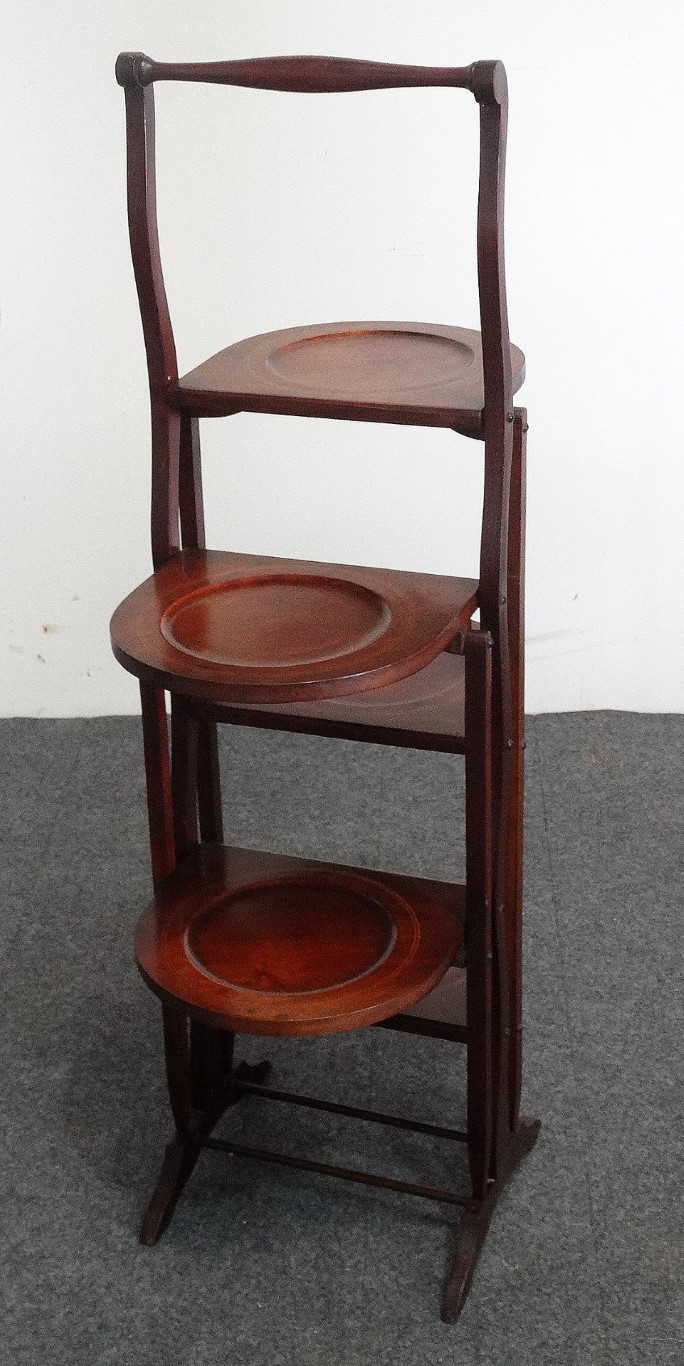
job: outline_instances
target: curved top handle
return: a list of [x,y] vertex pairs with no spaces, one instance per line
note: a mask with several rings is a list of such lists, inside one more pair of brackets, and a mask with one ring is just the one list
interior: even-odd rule
[[116,77],[119,84],[127,88],[147,86],[158,80],[173,80],[234,85],[290,92],[336,93],[386,88],[440,86],[470,89],[480,103],[500,103],[505,94],[505,73],[501,62],[483,61],[464,67],[432,67],[382,63],[355,59],[312,56],[299,56],[247,59],[224,62],[196,63],[159,63],[142,53],[121,53],[116,62]]
[[431,67],[388,64],[344,58],[300,56],[240,60],[215,63],[158,63],[143,53],[121,53],[116,64],[116,78],[126,91],[129,232],[147,355],[153,415],[153,506],[152,535],[154,564],[158,568],[177,550],[179,521],[178,446],[174,466],[170,461],[167,436],[157,438],[154,432],[167,430],[169,395],[178,380],[176,353],[161,263],[156,210],[154,81],[160,80],[226,84],[290,92],[346,92],[399,87],[447,87],[468,89],[479,103],[480,163],[477,221],[477,253],[484,382],[483,434],[485,443],[485,481],[480,582],[480,602],[483,630],[499,632],[506,599],[507,551],[506,515],[512,451],[512,378],[505,289],[503,234],[503,214],[507,105],[506,73],[501,61],[479,61],[464,67]]

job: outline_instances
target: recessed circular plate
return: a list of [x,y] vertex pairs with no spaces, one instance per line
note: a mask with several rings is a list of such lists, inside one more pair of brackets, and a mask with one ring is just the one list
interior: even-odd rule
[[344,868],[247,851],[202,846],[174,873],[138,924],[135,957],[148,984],[163,998],[234,1031],[254,1034],[299,1035],[331,1033],[359,1027],[388,1017],[421,998],[439,980],[452,960],[462,932],[439,895],[429,892],[432,884]]
[[455,381],[472,366],[475,358],[473,349],[464,342],[448,337],[423,332],[385,328],[374,330],[355,330],[319,334],[278,345],[266,358],[267,368],[280,379],[294,385],[308,386],[318,377],[340,394],[370,393],[396,388],[402,391]]
[[477,582],[432,574],[282,559],[231,552],[187,550],[175,556],[120,604],[111,621],[111,637],[115,654],[124,667],[153,685],[218,703],[289,703],[344,695],[391,684],[429,664],[454,637],[477,605]]
[[177,601],[161,616],[161,632],[167,641],[182,652],[218,665],[267,669],[314,664],[348,655],[373,643],[386,631],[392,617],[389,607],[380,595],[358,584],[333,578],[278,574],[249,579],[228,580],[198,590]]
[[229,987],[253,992],[286,995],[324,991],[351,984],[379,967],[390,954],[398,936],[390,908],[358,887],[340,886],[333,883],[288,879],[271,884],[253,885],[235,891],[194,919],[186,935],[187,950],[200,972]]

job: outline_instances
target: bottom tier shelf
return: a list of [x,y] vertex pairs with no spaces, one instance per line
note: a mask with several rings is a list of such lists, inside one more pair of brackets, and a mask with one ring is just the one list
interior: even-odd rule
[[136,959],[147,984],[165,1001],[231,1031],[265,1035],[309,1035],[335,1033],[391,1019],[429,995],[448,971],[463,941],[464,893],[463,886],[234,848],[200,845],[166,882],[139,923],[136,938]]

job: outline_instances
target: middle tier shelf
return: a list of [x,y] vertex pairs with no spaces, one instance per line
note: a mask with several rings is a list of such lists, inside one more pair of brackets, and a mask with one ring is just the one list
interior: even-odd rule
[[121,664],[145,683],[206,703],[264,705],[316,701],[361,694],[395,685],[424,669],[444,651],[467,625],[478,606],[478,584],[475,580],[412,572],[277,558],[222,551],[188,550],[177,553],[121,603],[111,621],[113,651]]

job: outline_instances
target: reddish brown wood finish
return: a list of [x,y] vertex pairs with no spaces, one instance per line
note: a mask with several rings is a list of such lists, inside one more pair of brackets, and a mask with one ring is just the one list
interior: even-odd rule
[[[206,544],[202,482],[199,424],[197,419],[185,414],[181,417],[179,460],[179,505],[181,540],[183,549],[204,549]],[[203,840],[220,843],[223,838],[223,826],[217,728],[215,722],[201,716],[197,718],[197,796],[200,835]]]
[[[262,1083],[267,1077],[271,1067],[267,1062],[253,1066],[243,1063],[233,1071],[227,1070],[220,1087],[208,1095],[203,1093],[201,1106],[195,1109],[194,1102],[197,1091],[196,1079],[193,1075],[193,1052],[186,1018],[170,1008],[164,1007],[164,1012],[170,1097],[173,1109],[178,1092],[183,1096],[184,1108],[175,1135],[167,1147],[163,1164],[155,1189],[144,1215],[140,1232],[140,1242],[147,1246],[153,1246],[167,1227],[179,1197],[198,1159],[204,1142],[226,1109],[242,1098],[242,1082]],[[223,1035],[225,1056],[229,1061],[232,1054],[232,1035]],[[172,1069],[168,1067],[169,1058],[173,1063]]]
[[525,731],[524,706],[524,652],[525,630],[524,595],[527,413],[525,409],[515,409],[513,440],[509,533],[508,598],[512,724],[512,764],[510,809],[508,823],[506,906],[507,965],[510,985],[509,1112],[510,1131],[515,1134],[519,1121],[522,1078],[522,937]]
[[[154,123],[153,82],[158,79],[204,81],[306,91],[367,89],[397,86],[443,85],[470,89],[480,104],[481,144],[478,250],[484,380],[484,416],[470,434],[486,434],[485,529],[482,546],[485,625],[492,631],[502,592],[505,597],[505,560],[501,560],[508,492],[510,441],[505,424],[510,416],[513,381],[506,312],[503,261],[503,197],[507,98],[505,70],[500,62],[478,62],[462,68],[403,67],[330,58],[293,57],[206,64],[162,64],[140,53],[123,53],[117,61],[117,79],[125,88],[127,105],[129,212],[132,252],[148,358],[153,426],[153,546],[155,567],[159,567],[177,546],[180,429],[173,406],[178,394],[176,356],[159,255],[154,174]],[[352,393],[348,417],[372,417],[371,412],[361,413]],[[326,399],[305,409],[315,415],[326,415]],[[399,403],[391,420],[422,421],[420,414],[401,418]],[[419,337],[415,339],[418,356],[426,343]],[[467,420],[475,422],[472,408]]]
[[162,999],[220,1027],[256,1034],[288,1035],[332,1033],[359,1027],[393,1015],[428,993],[446,971],[463,939],[462,889],[445,884],[242,850],[202,846],[191,854],[162,888],[138,927],[135,956],[147,982]]
[[180,418],[168,403],[167,392],[177,381],[177,359],[162,271],[157,227],[155,161],[155,117],[153,91],[134,84],[126,88],[128,168],[128,216],[132,257],[140,307],[147,358],[151,405],[152,456],[151,539],[154,566],[158,569],[179,547],[179,478]]
[[487,631],[470,631],[465,638],[466,686],[466,931],[468,1060],[468,1147],[473,1193],[476,1200],[484,1197],[490,1176],[492,1141],[494,1122],[492,1039],[493,1024],[492,953],[492,740],[491,717],[492,691],[492,639]]
[[244,1092],[262,1099],[272,1099],[299,1107],[310,1108],[318,1111],[356,1118],[365,1122],[373,1122],[392,1127],[436,1137],[444,1138],[463,1143],[467,1142],[467,1134],[463,1131],[365,1109],[288,1092],[278,1089],[248,1082],[242,1086]]
[[475,581],[441,576],[242,555],[232,552],[187,551],[177,555],[135,591],[118,607],[110,624],[113,649],[119,663],[149,683],[212,702],[281,702],[348,694],[401,679],[433,660],[467,622],[478,600]]
[[171,730],[172,778],[172,798],[176,863],[181,862],[198,843],[197,785],[198,768],[197,761],[198,757],[197,722],[190,712],[188,702],[184,697],[176,695],[172,697]]
[[191,1131],[193,1120],[193,1097],[192,1076],[189,1064],[189,1044],[188,1021],[185,1015],[179,1011],[174,1003],[173,1007],[165,1003],[163,1010],[163,1026],[168,1088],[172,1112],[178,1134],[188,1138]]
[[209,1138],[203,1142],[202,1146],[212,1150],[296,1169],[334,1177],[352,1182],[406,1194],[410,1194],[444,1203],[456,1205],[467,1205],[467,1200],[449,1189],[430,1187],[385,1176],[342,1167],[289,1154],[254,1147],[223,1139]]
[[414,1006],[408,1008],[399,1016],[380,1022],[381,1026],[405,1032],[464,1044],[468,1044],[467,1019],[467,973],[464,968],[455,965],[450,968],[437,986]]
[[[220,352],[182,378],[172,396],[180,408],[196,416],[221,416],[246,411],[447,427],[468,436],[483,438],[484,386],[481,337],[479,332],[434,324],[394,322],[347,322],[295,328],[248,338]],[[519,389],[524,379],[524,356],[516,347],[511,347],[512,389]]]
[[123,87],[148,85],[157,80],[172,80],[232,85],[304,93],[337,93],[386,88],[441,86],[472,89],[479,67],[487,67],[490,63],[477,63],[466,67],[442,68],[400,65],[324,56],[295,56],[208,63],[159,63],[142,53],[121,53],[116,64],[116,78]]
[[185,412],[181,417],[179,440],[179,507],[181,542],[184,549],[201,549],[206,547],[199,424],[198,419]]
[[171,798],[171,776],[168,743],[168,729],[164,691],[141,684],[141,705],[147,793],[148,816],[153,885],[157,891],[175,867],[175,856],[173,814]]
[[[321,57],[272,58],[209,64],[167,64],[130,52],[117,61],[117,78],[126,90],[131,245],[148,361],[152,420],[152,541],[155,576],[128,598],[112,622],[115,654],[141,681],[155,903],[141,925],[139,947],[143,972],[162,999],[169,1089],[176,1131],[143,1226],[144,1242],[158,1238],[204,1145],[447,1201],[453,1193],[209,1138],[226,1105],[259,1088],[268,1068],[232,1070],[232,1030],[238,1025],[254,1032],[323,1032],[367,1022],[468,1044],[468,1149],[473,1189],[443,1303],[443,1318],[453,1322],[464,1302],[496,1199],[507,1177],[535,1141],[539,1123],[519,1119],[520,1084],[523,675],[524,410],[513,409],[513,396],[524,378],[524,357],[509,341],[504,278],[503,207],[507,104],[505,71],[497,61],[456,68],[405,67]],[[261,334],[226,348],[180,380],[160,261],[155,204],[153,83],[157,80],[205,81],[287,91],[335,92],[422,85],[469,89],[480,105],[480,172],[477,241],[481,333],[423,323],[340,323]],[[205,552],[198,417],[233,413],[240,409],[449,427],[484,441],[485,480],[479,582],[283,561],[267,583],[264,559]],[[364,872],[223,850],[216,721],[435,749],[466,754],[467,887],[461,888]],[[327,1104],[341,1113],[411,1128],[400,1119]],[[326,1103],[261,1088],[263,1096],[326,1109]],[[172,691],[172,764],[166,734],[164,687]],[[419,928],[415,955],[405,954],[412,915]],[[465,913],[467,953],[454,961]],[[480,607],[482,631],[467,630],[474,607]],[[463,1137],[456,1132],[421,1126],[436,1136]]]
[[495,1181],[491,1181],[484,1199],[474,1200],[468,1205],[458,1234],[457,1249],[443,1292],[441,1316],[444,1322],[455,1323],[459,1317],[472,1283],[473,1276],[490,1222],[500,1195],[515,1170],[533,1148],[540,1130],[540,1120],[521,1118],[506,1150],[506,1164]]
[[460,754],[464,753],[465,737],[464,701],[464,662],[462,657],[444,652],[423,669],[394,684],[343,697],[300,703],[260,705],[208,705],[202,702],[197,708],[198,714],[210,716],[221,722],[245,726],[314,734],[375,743]]

